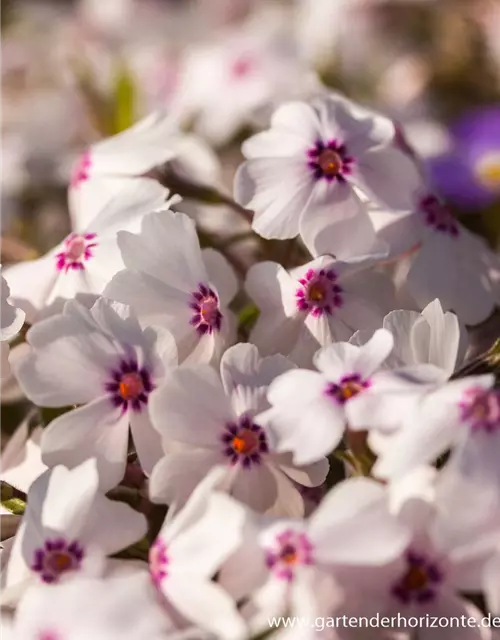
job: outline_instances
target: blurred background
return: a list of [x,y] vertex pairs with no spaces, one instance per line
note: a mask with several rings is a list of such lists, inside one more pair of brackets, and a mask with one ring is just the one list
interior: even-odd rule
[[[66,191],[73,162],[89,143],[122,130],[157,108],[169,110],[184,129],[200,136],[216,152],[202,161],[201,177],[230,192],[234,171],[240,160],[240,141],[255,128],[265,126],[274,106],[287,99],[312,95],[322,83],[383,111],[398,122],[403,140],[421,156],[432,182],[466,224],[498,248],[500,241],[500,0],[2,0],[2,263],[17,261],[45,252],[69,232]],[[229,219],[221,206],[204,213],[224,226]]]

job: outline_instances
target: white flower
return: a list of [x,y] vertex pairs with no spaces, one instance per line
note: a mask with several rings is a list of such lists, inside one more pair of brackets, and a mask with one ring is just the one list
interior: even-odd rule
[[365,345],[357,347],[348,343],[335,343],[318,351],[314,358],[314,364],[319,371],[299,370],[288,371],[276,379],[269,388],[268,399],[272,407],[257,419],[269,424],[271,436],[279,438],[278,451],[292,451],[295,464],[309,464],[332,452],[340,442],[347,424],[351,429],[364,430],[373,428],[391,431],[400,426],[423,393],[436,383],[436,375],[434,366],[429,370],[425,367],[409,371],[401,370],[394,373],[379,370],[392,349],[393,341],[392,335],[386,329],[379,329]]
[[[412,194],[421,182],[418,172],[412,162],[393,145],[395,129],[391,121],[350,102],[341,96],[333,94],[322,98],[313,106],[300,102],[286,104],[278,109],[272,118],[271,129],[248,139],[242,147],[247,160],[239,169],[236,177],[235,190],[237,201],[255,211],[253,229],[265,238],[291,238],[301,234],[309,245],[330,219],[339,223],[339,234],[342,238],[341,247],[345,250],[350,249],[345,241],[346,234],[357,235],[360,216],[367,216],[365,201],[370,199],[391,209],[406,209]],[[332,246],[328,252],[339,254],[336,246]]]
[[[180,368],[167,377],[164,385],[151,396],[151,416],[167,447],[167,454],[154,469],[150,484],[150,492],[155,501],[183,503],[199,481],[214,466],[223,465],[227,473],[227,481],[231,494],[255,510],[282,515],[303,515],[304,503],[295,482],[309,487],[322,484],[329,468],[325,458],[307,467],[296,467],[288,454],[277,454],[276,449],[280,442],[270,442],[266,429],[254,417],[270,406],[265,399],[266,388],[276,376],[294,366],[280,355],[260,359],[257,350],[253,345],[239,344],[225,352],[221,364],[222,383],[212,367]],[[178,447],[171,451],[173,442]]]
[[88,460],[73,470],[58,466],[45,472],[30,486],[27,505],[22,522],[14,541],[6,571],[6,586],[3,599],[16,599],[24,588],[35,581],[51,584],[76,576],[80,572],[95,574],[103,571],[105,558],[138,541],[147,531],[146,518],[124,503],[109,500],[98,490],[99,478],[95,460]]
[[238,613],[233,599],[219,586],[212,579],[223,563],[241,542],[245,513],[241,506],[222,494],[211,492],[221,477],[221,469],[214,469],[197,487],[184,507],[173,519],[168,515],[149,553],[149,570],[154,583],[169,605],[185,619],[225,640],[236,640],[247,637],[245,626]]
[[78,640],[84,638],[92,638],[97,640],[182,640],[173,629],[173,623],[150,594],[148,576],[143,573],[134,572],[129,575],[123,575],[102,579],[79,576],[70,582],[54,585],[49,588],[42,586],[32,586],[19,603],[8,639],[15,640]]
[[[238,549],[224,565],[220,574],[219,582],[239,601],[248,597],[255,610],[251,618],[252,624],[263,629],[271,616],[289,615],[307,618],[312,621],[318,616],[327,615],[342,597],[336,582],[337,572],[347,568],[358,574],[368,567],[372,568],[391,561],[399,555],[408,543],[408,535],[400,524],[390,515],[386,491],[380,484],[366,478],[357,478],[345,481],[329,492],[313,515],[308,520],[292,520],[266,521],[261,518],[248,518],[243,540]],[[308,638],[305,628],[301,628],[298,638]]]
[[421,309],[438,297],[444,310],[453,310],[461,321],[468,325],[476,325],[488,318],[495,306],[500,304],[500,289],[497,283],[500,278],[500,259],[487,245],[484,239],[472,233],[458,222],[446,205],[431,193],[417,189],[413,196],[411,207],[399,216],[392,216],[393,222],[378,230],[378,235],[390,245],[413,246],[421,242],[420,248],[411,259],[410,267],[406,278],[408,291]]
[[[460,324],[455,314],[443,311],[440,301],[436,299],[428,304],[421,313],[414,311],[400,310],[392,311],[384,318],[383,327],[392,333],[394,340],[393,350],[382,365],[383,369],[393,369],[423,364],[432,364],[443,371],[443,375],[449,378],[461,364],[464,358],[467,337],[464,329]],[[372,334],[365,331],[357,331],[348,342],[359,346],[364,344]]]
[[[84,226],[77,226],[65,240],[40,259],[20,263],[8,269],[6,273],[11,289],[11,295],[26,312],[28,322],[32,323],[39,319],[41,312],[47,314],[54,310],[62,300],[71,299],[77,294],[100,294],[113,275],[124,267],[117,244],[117,231],[123,229],[138,230],[142,216],[162,206],[169,192],[154,181],[144,178],[129,181],[109,200],[101,200],[102,207],[94,219]],[[82,206],[86,205],[82,199]]]
[[249,21],[234,32],[220,34],[216,41],[207,45],[189,48],[180,68],[180,81],[173,99],[173,109],[180,111],[185,119],[193,118],[195,130],[216,145],[227,143],[242,129],[252,123],[256,116],[281,100],[302,94],[314,85],[312,74],[297,59],[290,36],[283,28],[288,16],[274,7],[262,6]]
[[313,354],[321,347],[339,340],[348,340],[357,329],[376,329],[381,326],[383,315],[392,308],[393,286],[387,276],[362,268],[373,263],[370,259],[359,262],[342,262],[323,256],[288,272],[279,264],[272,262],[262,262],[252,266],[248,272],[245,285],[247,292],[259,307],[260,315],[251,334],[251,341],[255,343],[263,355],[282,353],[301,366],[310,366]]
[[24,324],[25,314],[22,310],[15,307],[9,301],[10,289],[8,284],[2,274],[0,284],[0,294],[1,298],[0,319],[1,323],[0,334],[1,361],[0,362],[0,377],[5,378],[10,374],[10,367],[8,359],[9,355],[9,347],[8,342],[18,334]]
[[232,269],[221,254],[211,249],[201,252],[194,222],[184,214],[165,211],[145,215],[139,235],[126,232],[118,233],[118,242],[126,269],[116,275],[105,290],[105,296],[131,305],[143,323],[167,327],[175,337],[179,353],[179,361],[204,362],[219,358],[232,333],[233,317],[226,307],[237,291],[237,283]]
[[419,470],[390,487],[392,510],[409,534],[408,548],[394,562],[359,575],[344,573],[342,583],[346,591],[344,609],[336,614],[395,616],[399,613],[404,618],[429,615],[449,619],[453,616],[476,618],[476,625],[467,625],[459,629],[450,625],[450,629],[440,628],[438,634],[428,625],[419,626],[419,637],[425,640],[438,637],[453,640],[458,637],[468,640],[478,640],[487,629],[480,629],[481,611],[460,596],[460,592],[477,592],[481,586],[481,576],[491,554],[500,529],[500,513],[497,495],[493,492],[481,493],[479,485],[450,483],[446,475],[437,476],[425,469]]
[[175,158],[177,154],[177,146],[183,137],[173,119],[160,112],[155,112],[130,128],[112,137],[99,141],[83,152],[73,167],[68,194],[70,214],[74,228],[80,230],[86,228],[109,200],[114,198],[132,179],[143,175],[155,167]]
[[403,426],[392,438],[389,446],[384,448],[374,468],[374,473],[383,478],[400,476],[407,471],[422,464],[433,462],[441,454],[453,448],[452,461],[460,473],[473,476],[482,476],[499,479],[498,457],[500,453],[500,392],[492,388],[494,381],[494,375],[468,377],[450,382],[434,391],[423,396],[415,408],[408,415]]
[[26,337],[33,349],[19,364],[16,370],[18,380],[26,395],[39,406],[65,407],[71,405],[83,405],[56,418],[44,430],[41,443],[43,461],[50,466],[61,464],[72,467],[91,457],[97,457],[101,486],[108,489],[119,483],[125,471],[129,433],[129,425],[141,465],[146,473],[150,473],[160,454],[159,437],[150,422],[148,408],[149,395],[162,380],[166,368],[176,365],[176,348],[172,337],[168,332],[151,328],[141,329],[129,307],[100,298],[90,310],[75,301],[66,302],[63,313],[42,321],[30,329]]

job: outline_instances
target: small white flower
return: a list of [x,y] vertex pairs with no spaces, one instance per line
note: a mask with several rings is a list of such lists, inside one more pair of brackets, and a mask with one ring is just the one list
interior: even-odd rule
[[[410,260],[410,267],[406,277],[408,291],[421,309],[438,297],[444,310],[453,310],[460,320],[468,325],[476,325],[488,318],[496,305],[500,305],[500,290],[498,283],[500,276],[500,259],[487,245],[484,239],[470,231],[460,224],[443,202],[430,192],[417,189],[413,195],[411,206],[398,216],[386,215],[387,221],[394,219],[378,231],[378,235],[390,245],[404,248],[421,245]],[[376,221],[376,211],[373,216]]]
[[453,451],[452,459],[460,473],[468,475],[484,475],[498,480],[498,455],[500,455],[500,392],[492,388],[494,381],[494,375],[475,376],[468,377],[450,382],[434,391],[423,396],[417,406],[408,415],[403,426],[392,438],[389,446],[384,448],[374,468],[374,473],[383,478],[398,477],[410,469],[432,461],[452,447]]
[[147,531],[146,518],[124,503],[108,500],[99,490],[99,478],[95,460],[88,460],[71,471],[60,465],[45,472],[30,486],[27,505],[21,525],[15,537],[6,571],[5,599],[16,598],[25,587],[34,582],[54,584],[77,575],[80,571],[90,574],[103,572],[105,558],[125,548],[140,539]]
[[1,298],[0,319],[1,323],[0,334],[1,361],[0,362],[0,377],[5,378],[10,374],[10,367],[8,359],[9,355],[9,347],[8,342],[14,338],[19,332],[24,324],[25,316],[25,312],[9,303],[10,289],[8,284],[2,274],[0,284],[0,294]]
[[142,329],[129,307],[100,298],[90,310],[75,301],[66,302],[63,313],[42,321],[30,329],[27,338],[33,349],[19,364],[16,370],[18,380],[26,395],[39,406],[65,407],[71,405],[83,405],[56,418],[44,430],[41,443],[43,461],[50,466],[61,464],[72,467],[91,457],[97,457],[101,486],[108,489],[119,483],[125,471],[129,433],[129,425],[141,465],[146,473],[150,473],[160,454],[159,436],[150,423],[148,408],[149,395],[161,381],[167,367],[176,365],[176,350],[174,341],[168,331],[150,328]]
[[[416,166],[393,143],[396,129],[390,120],[352,103],[339,95],[331,94],[320,99],[313,105],[298,102],[286,104],[278,109],[273,116],[270,129],[251,138],[244,143],[243,152],[247,160],[239,169],[236,177],[235,190],[237,201],[255,211],[253,229],[265,238],[292,238],[300,233],[309,245],[329,219],[339,223],[343,239],[348,232],[356,237],[360,216],[367,216],[365,200],[370,199],[390,209],[407,209],[412,194],[421,182]],[[328,252],[339,254],[333,245]],[[342,240],[342,246],[348,250],[346,243]]]
[[[168,192],[155,181],[143,178],[129,181],[109,200],[101,199],[101,206],[95,218],[83,226],[76,226],[64,241],[38,260],[23,262],[9,268],[6,273],[11,289],[11,295],[26,312],[28,321],[32,324],[39,319],[41,315],[60,310],[61,302],[72,298],[78,294],[100,294],[113,275],[123,268],[123,262],[117,244],[117,231],[124,229],[133,231],[139,228],[143,215],[161,207],[164,203]],[[82,207],[86,206],[82,199]]]
[[145,215],[139,235],[126,232],[118,233],[118,242],[126,268],[115,276],[104,291],[106,296],[131,305],[143,323],[167,327],[175,337],[179,353],[179,361],[206,362],[219,358],[233,331],[233,315],[226,307],[237,292],[237,282],[232,269],[221,254],[211,249],[201,252],[194,222],[184,214],[166,211]]
[[347,341],[357,329],[376,329],[381,326],[383,317],[392,307],[393,289],[391,281],[384,275],[362,268],[374,264],[371,259],[358,262],[342,262],[326,255],[288,272],[279,264],[272,262],[260,262],[249,269],[245,285],[247,292],[259,308],[260,314],[251,336],[251,341],[255,343],[263,355],[282,353],[300,366],[310,366],[313,354],[321,347],[340,340]]
[[[239,601],[248,597],[254,609],[250,616],[255,633],[263,629],[271,616],[289,615],[313,619],[327,614],[343,599],[336,580],[338,571],[350,569],[359,574],[391,561],[401,553],[408,543],[408,533],[390,514],[386,490],[379,484],[364,478],[346,480],[329,492],[313,515],[308,520],[282,520],[271,522],[249,516],[242,543],[223,567],[220,574],[220,583]],[[309,638],[304,634],[295,637]]]
[[294,370],[279,376],[269,387],[268,399],[272,407],[257,419],[269,424],[270,433],[279,439],[278,451],[292,451],[295,464],[308,464],[332,452],[340,442],[347,426],[355,430],[378,429],[391,431],[400,426],[406,418],[408,412],[418,401],[423,393],[436,384],[436,372],[435,367],[393,372],[380,371],[381,366],[391,351],[393,343],[392,335],[386,329],[379,329],[365,345],[357,347],[348,343],[335,343],[318,351],[314,358],[314,364],[318,371]]
[[[222,383],[212,367],[180,368],[167,377],[165,384],[151,396],[151,413],[153,421],[167,447],[167,454],[154,469],[150,484],[150,493],[155,500],[170,503],[183,503],[199,481],[214,466],[223,465],[227,472],[227,480],[231,494],[257,511],[289,515],[303,515],[304,502],[295,483],[309,487],[321,484],[325,479],[328,469],[327,460],[321,459],[307,467],[295,467],[289,454],[278,454],[276,450],[280,442],[270,442],[266,428],[254,417],[269,407],[265,395],[268,386],[276,376],[294,367],[285,357],[277,355],[261,359],[254,345],[238,344],[224,354],[221,364]],[[171,452],[172,443],[178,448]]]
[[[478,484],[450,483],[445,473],[438,476],[427,469],[419,469],[390,488],[391,510],[410,535],[407,546],[399,558],[373,571],[360,574],[344,572],[342,584],[345,590],[345,606],[336,614],[395,616],[399,613],[404,618],[429,615],[450,620],[454,616],[476,618],[477,624],[461,628],[459,636],[467,640],[476,640],[483,637],[480,622],[483,615],[479,609],[461,597],[460,592],[477,592],[481,586],[481,576],[493,551],[500,529],[500,513],[497,496],[490,492],[486,495],[479,490]],[[438,638],[457,639],[457,627],[440,628]],[[425,640],[437,637],[433,629],[424,625],[419,628],[419,636]],[[403,624],[401,629],[409,628]]]
[[153,582],[168,604],[185,619],[225,640],[236,640],[247,637],[245,626],[233,600],[212,578],[241,541],[245,515],[243,508],[222,494],[211,492],[221,477],[221,469],[213,469],[194,491],[182,510],[172,518],[168,515],[149,553],[149,569]]
[[150,594],[148,576],[143,573],[133,572],[129,574],[100,579],[80,576],[69,582],[54,585],[49,588],[42,586],[32,586],[19,603],[8,638],[14,640],[78,640],[84,638],[92,638],[99,640],[181,640],[182,636],[178,636],[167,615]]
[[[443,311],[440,301],[436,299],[428,304],[421,313],[414,311],[400,310],[392,311],[384,318],[383,327],[392,333],[394,340],[393,350],[381,367],[392,370],[404,367],[425,364],[432,364],[443,371],[443,375],[449,378],[461,364],[464,358],[467,338],[465,330],[460,324],[455,314]],[[349,342],[358,346],[364,344],[372,334],[365,331],[357,331]]]
[[156,166],[173,159],[177,156],[177,148],[183,137],[173,119],[157,111],[130,128],[112,137],[99,141],[83,152],[73,167],[68,194],[72,222],[75,229],[86,228],[109,200],[114,198],[130,181],[145,174]]

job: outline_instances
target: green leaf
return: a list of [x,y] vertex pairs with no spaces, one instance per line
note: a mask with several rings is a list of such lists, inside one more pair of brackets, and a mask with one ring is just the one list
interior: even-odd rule
[[2,480],[1,485],[1,505],[13,515],[23,515],[26,507],[26,495]]

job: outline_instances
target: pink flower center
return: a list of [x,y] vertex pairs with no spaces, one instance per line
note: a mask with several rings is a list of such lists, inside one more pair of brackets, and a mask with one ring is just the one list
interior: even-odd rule
[[122,376],[119,385],[119,392],[123,399],[126,400],[137,399],[144,391],[144,386],[142,376],[136,372],[127,373]]
[[329,383],[325,391],[326,395],[334,398],[341,406],[370,386],[370,380],[364,380],[358,373],[343,376],[338,383]]
[[79,234],[73,233],[64,240],[64,250],[56,255],[56,266],[57,270],[62,271],[66,273],[70,270],[82,270],[86,267],[84,263],[93,257],[93,249],[99,244],[95,241],[98,235],[94,233]]
[[168,576],[167,569],[169,561],[166,544],[162,539],[158,537],[150,548],[149,555],[149,569],[151,577],[155,586],[159,588],[162,581]]
[[190,324],[195,327],[200,334],[210,334],[216,331],[220,331],[223,317],[219,305],[219,299],[215,291],[208,286],[200,283],[197,290],[191,294],[191,299],[189,306],[193,312]]
[[266,564],[272,570],[276,577],[288,581],[292,581],[295,576],[295,571],[298,567],[310,565],[314,564],[313,555],[313,546],[306,534],[292,529],[287,529],[278,535],[271,546],[266,549]]
[[469,424],[472,431],[481,431],[491,433],[500,430],[500,389],[494,389],[486,390],[481,388],[473,388],[466,391],[462,400],[459,404],[461,412],[461,420]]
[[230,74],[234,79],[239,80],[247,77],[252,74],[255,70],[256,66],[254,58],[249,55],[241,55],[232,62],[230,69]]
[[92,163],[90,150],[86,150],[81,156],[75,165],[72,172],[70,183],[72,188],[77,188],[80,184],[80,183],[89,179],[89,173]]
[[420,203],[420,208],[425,224],[431,227],[437,231],[457,238],[460,232],[458,224],[456,220],[448,208],[433,195],[428,195],[423,198]]
[[301,286],[297,289],[295,294],[297,307],[301,311],[307,312],[316,317],[326,314],[330,315],[333,314],[336,307],[341,307],[343,303],[342,293],[343,289],[337,282],[337,276],[333,270],[323,269],[316,271],[313,269],[309,269],[303,278],[298,281]]

